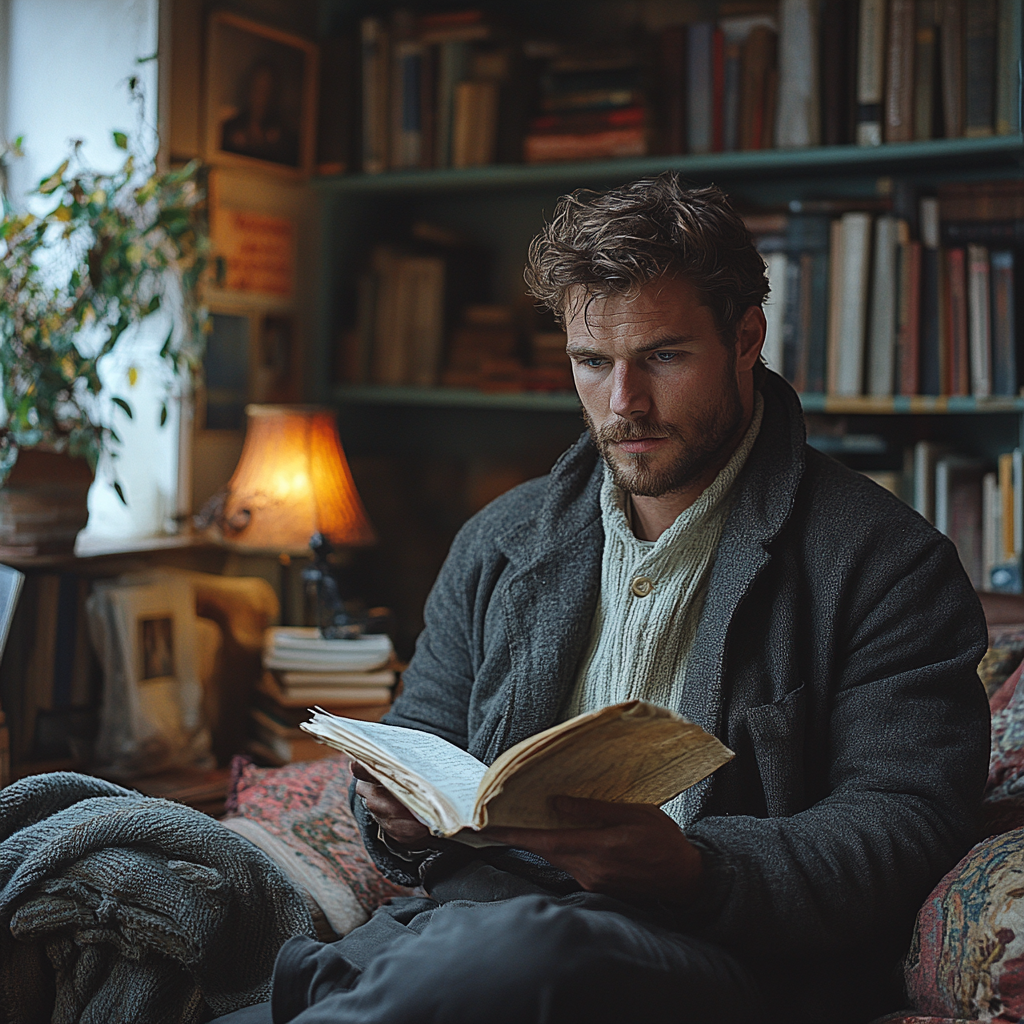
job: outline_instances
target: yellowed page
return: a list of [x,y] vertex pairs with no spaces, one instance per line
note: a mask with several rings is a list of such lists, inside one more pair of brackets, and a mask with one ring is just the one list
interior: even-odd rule
[[714,771],[734,755],[719,740],[674,712],[638,701],[632,701],[577,718],[531,738],[506,752],[492,765],[484,779],[474,818],[474,826],[498,825],[546,828],[564,827],[551,806],[551,796],[566,795],[609,801],[661,805]]

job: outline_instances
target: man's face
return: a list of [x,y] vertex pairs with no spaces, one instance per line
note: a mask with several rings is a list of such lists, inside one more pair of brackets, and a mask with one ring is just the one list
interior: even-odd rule
[[570,295],[571,309],[579,308],[567,323],[568,351],[588,427],[618,486],[633,495],[657,497],[687,488],[729,456],[745,417],[738,380],[736,344],[722,344],[710,309],[701,303],[699,293],[690,283],[677,277],[652,280],[633,300],[615,296],[594,300],[585,310],[579,295]]

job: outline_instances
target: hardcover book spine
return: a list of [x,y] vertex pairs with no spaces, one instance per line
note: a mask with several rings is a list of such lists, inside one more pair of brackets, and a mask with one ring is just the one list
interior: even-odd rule
[[783,319],[782,350],[780,354],[779,372],[798,390],[802,390],[801,371],[801,350],[802,346],[800,312],[801,297],[800,256],[797,252],[787,255],[784,315]]
[[776,372],[782,373],[784,368],[784,344],[785,316],[788,304],[788,258],[785,252],[773,252],[765,255],[769,285],[771,290],[764,310],[767,324],[764,344],[762,348],[762,356],[769,367]]
[[993,134],[994,118],[996,39],[996,0],[970,0],[967,7],[965,48],[966,58],[965,88],[966,92],[966,113],[965,134],[969,137],[983,137]]
[[686,119],[686,59],[687,31],[685,26],[669,26],[662,31],[660,38],[659,67],[662,104],[661,111],[663,136],[661,149],[667,154],[684,154],[687,150]]
[[921,279],[920,352],[920,392],[929,395],[942,395],[942,368],[940,328],[941,314],[939,270],[940,254],[938,243],[938,204],[935,198],[925,198],[920,201],[920,217],[922,250]]
[[715,26],[710,22],[700,22],[689,26],[687,37],[687,107],[688,151],[692,153],[710,153],[712,142],[712,116],[713,94],[712,69],[712,39]]
[[990,279],[988,250],[981,246],[971,244],[968,248],[968,300],[972,387],[974,396],[978,398],[986,398],[992,394],[991,371]]
[[825,145],[846,144],[855,141],[851,128],[851,111],[855,112],[856,103],[857,31],[856,25],[857,5],[853,0],[823,0],[820,9],[820,67],[821,143]]
[[945,251],[948,300],[947,306],[949,318],[948,333],[950,348],[950,394],[962,396],[970,395],[969,342],[965,251],[961,248],[952,248]]
[[895,218],[881,215],[876,221],[871,300],[871,311],[869,341],[869,393],[874,396],[887,396],[893,394],[896,322],[897,282],[897,243]]
[[882,141],[882,123],[884,92],[885,52],[885,0],[861,0],[858,42],[858,82],[857,87],[858,115],[856,143],[860,145],[879,145]]
[[389,69],[387,32],[380,20],[376,18],[364,18],[361,23],[362,57],[362,111],[363,123],[362,168],[365,173],[382,173],[388,166],[389,88]]
[[919,373],[920,304],[921,288],[921,242],[910,240],[908,227],[905,221],[900,223],[900,272],[897,346],[899,375],[899,394],[909,396],[918,394],[920,380]]
[[870,214],[855,212],[842,215],[842,235],[840,337],[837,347],[838,365],[835,380],[836,387],[835,394],[843,396],[857,396],[863,394],[864,359],[872,227]]
[[945,136],[949,138],[961,137],[964,133],[964,71],[963,48],[963,19],[962,0],[942,0],[940,34],[942,102]]
[[725,113],[724,109],[725,97],[725,68],[724,35],[721,29],[716,28],[712,35],[712,151],[719,152],[724,150]]
[[843,244],[843,221],[837,218],[830,224],[829,259],[827,352],[826,367],[827,394],[834,395],[839,393],[839,365],[840,351],[843,343],[842,324],[843,290],[842,286],[844,249]]
[[1014,253],[1010,251],[993,251],[990,257],[992,300],[992,390],[994,395],[1014,397],[1017,393],[1016,344],[1014,294]]
[[887,78],[885,94],[885,142],[905,142],[914,139],[914,93],[915,13],[914,0],[890,0],[887,57]]
[[818,54],[819,33],[817,3],[812,0],[782,0],[780,5],[778,110],[775,142],[778,147],[788,148],[820,145],[819,73]]
[[440,44],[437,93],[437,110],[435,156],[436,167],[445,168],[452,166],[452,145],[454,126],[456,88],[466,78],[469,56],[467,43],[460,40],[449,40]]
[[935,101],[937,69],[936,55],[937,37],[937,0],[918,0],[914,57],[914,89],[913,94],[914,116],[914,139],[925,140],[932,138],[935,133]]
[[998,0],[998,21],[997,42],[998,50],[996,90],[996,133],[1002,135],[1019,133],[1021,129],[1022,49],[1024,43],[1024,22],[1021,0]]
[[805,339],[806,363],[806,390],[813,393],[823,393],[825,389],[827,362],[827,338],[829,283],[829,259],[827,249],[823,248],[816,251],[805,253],[801,259],[801,282],[802,294],[801,313],[802,335]]
[[422,46],[417,42],[410,39],[395,43],[394,50],[392,97],[392,109],[393,125],[391,151],[392,155],[391,166],[396,169],[406,169],[420,166],[422,145],[422,107],[421,92],[422,66]]
[[724,109],[723,114],[724,122],[723,143],[725,151],[736,151],[739,147],[739,128],[741,81],[741,47],[738,43],[726,42],[725,47],[724,94]]
[[740,116],[740,149],[753,150],[769,147],[774,139],[773,128],[777,84],[776,53],[776,34],[765,25],[757,25],[751,31],[743,47]]

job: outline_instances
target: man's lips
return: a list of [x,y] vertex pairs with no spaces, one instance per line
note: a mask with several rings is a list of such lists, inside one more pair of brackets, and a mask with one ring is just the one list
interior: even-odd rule
[[629,454],[637,454],[646,453],[657,450],[667,442],[669,438],[663,437],[648,437],[639,439],[618,441],[614,443],[620,450]]

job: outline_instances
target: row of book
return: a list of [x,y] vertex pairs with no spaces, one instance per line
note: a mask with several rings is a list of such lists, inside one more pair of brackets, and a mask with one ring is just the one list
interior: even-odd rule
[[521,161],[532,163],[665,153],[696,153],[853,143],[866,145],[943,137],[972,137],[1020,132],[1021,2],[1016,0],[766,0],[721,18],[645,26],[642,14],[637,24],[597,33],[595,42],[550,38],[508,16],[498,20],[477,9],[415,15],[406,9],[360,21],[358,40],[339,38],[325,43],[319,157],[320,171],[453,168]]
[[666,28],[661,33],[659,62],[668,152],[691,153],[851,143],[866,145],[950,137],[1008,134],[1020,131],[1021,4],[1013,0],[780,0],[776,14],[750,14]]
[[390,707],[396,685],[396,664],[391,640],[384,634],[371,634],[352,639],[324,639],[315,628],[281,627],[268,629],[263,656],[264,673],[254,694],[250,709],[249,752],[274,765],[333,756],[333,750],[320,744],[298,727],[310,718],[310,708],[317,706],[335,715],[377,722]]
[[369,269],[359,280],[356,326],[347,339],[344,377],[347,383],[392,386],[445,386],[500,391],[570,391],[573,386],[571,370],[565,351],[565,334],[537,321],[532,309],[517,310],[507,305],[465,300],[483,293],[468,286],[465,279],[466,255],[452,249],[441,252],[414,245],[388,245],[373,248]]
[[854,209],[835,215],[843,202],[802,203],[786,216],[749,217],[748,226],[762,232],[757,242],[768,266],[771,294],[765,309],[769,323],[764,352],[767,363],[788,378],[799,391],[844,396],[936,395],[1013,396],[1018,394],[1016,325],[1020,286],[1017,247],[1024,238],[1024,188],[1016,181],[942,186],[937,197],[924,197],[912,205],[884,202],[885,213]]
[[999,456],[994,471],[986,461],[957,453],[946,445],[922,440],[909,451],[905,472],[868,474],[906,501],[954,542],[963,565],[976,590],[1021,593],[1021,558],[1024,551],[1024,462],[1020,448]]

